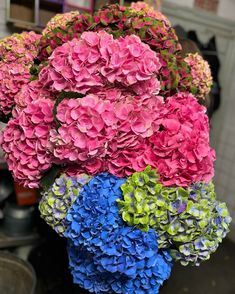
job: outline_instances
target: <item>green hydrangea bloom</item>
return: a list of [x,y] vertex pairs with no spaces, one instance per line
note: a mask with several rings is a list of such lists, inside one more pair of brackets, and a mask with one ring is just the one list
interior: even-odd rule
[[119,199],[117,202],[123,219],[128,225],[137,227],[143,231],[148,231],[150,227],[157,231],[159,238],[159,248],[170,248],[173,257],[184,265],[190,264],[197,265],[203,260],[209,259],[211,253],[215,251],[222,240],[228,232],[228,227],[231,220],[225,203],[220,203],[216,198],[213,183],[206,184],[202,183],[198,183],[193,185],[187,189],[180,187],[165,187],[159,181],[159,177],[154,169],[148,167],[142,172],[135,172],[121,187],[123,194],[123,200]]
[[41,200],[39,204],[39,209],[42,217],[59,235],[63,236],[64,231],[65,231],[67,226],[66,221],[66,216],[69,209],[72,205],[78,196],[83,186],[88,183],[91,177],[85,174],[80,175],[75,177],[70,177],[63,173],[59,178],[57,178],[52,186],[48,191],[44,192]]

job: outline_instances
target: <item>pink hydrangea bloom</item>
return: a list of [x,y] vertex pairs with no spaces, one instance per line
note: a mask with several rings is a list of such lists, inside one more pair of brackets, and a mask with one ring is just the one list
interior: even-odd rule
[[160,130],[153,135],[150,140],[153,145],[153,151],[156,157],[154,166],[157,168],[160,174],[162,183],[167,186],[175,185],[180,186],[187,186],[195,182],[209,182],[214,174],[213,163],[215,159],[215,152],[210,148],[209,141],[209,130],[208,119],[205,113],[205,108],[198,103],[196,99],[191,94],[183,93],[179,93],[167,99],[162,114]]
[[33,59],[37,56],[38,50],[38,43],[41,36],[40,35],[35,33],[36,32],[24,32],[20,34],[13,34],[12,36],[4,38],[5,39],[0,40],[0,60],[6,62],[6,63],[13,62],[23,63],[25,64],[32,63]]
[[[119,176],[128,175],[132,172],[142,170],[149,164],[154,156],[150,149],[150,145],[146,138],[151,137],[155,132],[159,130],[159,119],[163,102],[161,98],[154,96],[143,99],[125,92],[120,92],[116,89],[104,89],[96,94],[90,94],[81,99],[64,99],[58,106],[56,116],[59,122],[60,126],[57,130],[52,130],[51,135],[51,141],[54,145],[54,155],[58,163],[76,163],[78,166],[78,170],[90,174],[94,174],[99,171],[107,170],[112,173]],[[106,99],[108,93],[111,99]]]
[[186,63],[190,66],[193,79],[192,81],[192,85],[198,89],[197,96],[197,97],[201,99],[205,99],[206,95],[210,92],[212,85],[213,81],[211,72],[210,67],[207,61],[202,58],[202,56],[197,53],[193,54],[188,54],[188,56],[184,59]]
[[51,166],[53,157],[50,151],[51,149],[51,145],[49,138],[50,131],[54,124],[52,111],[53,107],[53,102],[48,99],[43,99],[32,102],[22,112],[20,112],[16,118],[10,120],[7,125],[1,136],[1,144],[4,151],[7,164],[9,169],[12,173],[16,181],[28,187],[35,188],[39,186],[39,182],[44,172],[48,170]]
[[47,34],[54,29],[58,27],[63,28],[65,28],[68,22],[73,22],[75,18],[79,15],[79,11],[71,11],[69,12],[55,15],[47,24],[45,28],[42,33],[42,35],[46,35]]
[[[194,182],[209,181],[213,175],[213,163],[215,155],[209,144],[208,118],[205,114],[205,108],[199,105],[195,98],[190,94],[180,93],[167,99],[165,103],[161,97],[152,96],[142,99],[127,92],[112,88],[108,89],[104,88],[95,94],[90,94],[80,99],[64,99],[57,107],[57,119],[60,125],[58,129],[48,127],[45,141],[41,145],[41,154],[45,152],[50,160],[44,168],[40,167],[35,177],[39,180],[44,172],[52,162],[59,164],[68,164],[67,174],[84,172],[93,175],[103,171],[108,171],[113,174],[121,177],[130,176],[133,172],[144,170],[147,164],[158,169],[162,183],[168,186],[174,185],[187,186]],[[35,125],[35,119],[29,120],[25,115],[28,111],[29,107],[42,105],[42,100],[36,100],[21,112],[16,119],[12,120],[4,133],[3,142],[3,147],[12,170],[16,171],[15,177],[23,183],[34,185],[38,183],[31,178],[27,183],[26,174],[22,174],[22,169],[28,172],[26,167],[16,163],[19,158],[16,142],[19,136],[25,140],[24,136],[19,132],[23,125],[24,133],[28,128],[33,132]],[[48,107],[42,106],[41,110],[37,109],[37,114],[46,110],[47,120],[51,118],[49,125],[53,122],[52,112],[53,102],[47,99]],[[14,144],[9,144],[14,134],[18,136]],[[39,139],[33,137],[37,146]],[[44,125],[40,122],[40,127]]]
[[15,96],[14,98],[16,106],[14,110],[14,115],[16,115],[16,113],[24,108],[32,102],[46,97],[48,99],[55,100],[56,96],[56,93],[50,92],[44,88],[43,89],[43,85],[37,80],[35,80],[28,83],[29,84],[24,84],[21,89]]
[[116,103],[115,109],[115,113],[118,119],[118,131],[116,137],[108,143],[106,162],[108,171],[113,174],[122,177],[128,176],[136,171],[141,171],[145,169],[147,165],[155,166],[155,158],[149,138],[160,129],[160,117],[164,106],[162,97],[158,97],[154,96],[141,99],[137,96],[133,97],[127,97],[118,103]]
[[28,83],[30,75],[29,71],[34,59],[37,55],[38,51],[38,41],[41,36],[33,32],[25,32],[21,34],[15,34],[0,41],[0,77],[1,81],[0,92],[0,116],[10,115],[13,108],[15,104],[14,99],[15,96],[19,91],[23,85]]
[[148,45],[142,43],[139,37],[132,35],[114,40],[112,36],[103,31],[97,33],[93,32],[85,32],[81,35],[81,39],[76,39],[64,44],[56,49],[49,59],[49,65],[40,71],[39,79],[45,86],[52,90],[76,91],[82,93],[86,93],[93,88],[111,85],[118,83],[122,86],[128,88],[138,94],[158,94],[161,85],[157,79],[161,65],[160,61],[155,52],[150,49]]
[[[0,66],[0,78],[2,73],[4,96],[9,95],[10,99],[0,99],[7,114],[15,104],[14,117],[9,123],[1,138],[7,161],[17,181],[31,187],[37,187],[44,173],[54,164],[62,165],[68,175],[83,173],[93,175],[105,171],[121,177],[130,176],[133,172],[144,170],[147,165],[157,168],[163,184],[168,185],[187,186],[194,182],[209,181],[213,175],[213,163],[215,155],[209,144],[208,120],[205,114],[205,108],[201,106],[191,94],[180,93],[168,98],[164,101],[163,97],[157,96],[159,92],[162,66],[157,54],[153,51],[136,36],[132,35],[114,39],[109,33],[101,32],[84,32],[79,39],[74,39],[55,49],[49,60],[48,65],[41,69],[38,80],[30,82],[27,70],[27,80],[22,80],[23,72],[19,74],[16,69],[20,66],[19,64],[11,69],[7,64]],[[55,100],[62,91],[72,91],[85,94],[83,98],[66,98],[59,103],[54,118],[52,113]],[[11,73],[14,78],[3,75]]]
[[41,70],[39,77],[39,81],[46,86],[49,90],[63,91],[74,91],[82,93],[85,93],[93,87],[103,86],[103,82],[102,78],[99,74],[98,70],[100,66],[98,62],[100,58],[100,54],[97,46],[91,47],[85,40],[81,39],[73,39],[73,40],[64,44],[56,49],[55,49],[53,53],[49,59],[49,65]]
[[117,118],[115,117],[113,104],[108,101],[102,101],[96,96],[91,94],[81,99],[66,99],[61,102],[58,107],[56,116],[61,126],[59,127],[58,131],[53,131],[51,134],[51,140],[54,144],[54,156],[62,161],[79,162],[83,163],[86,160],[100,156],[104,156],[105,152],[105,145],[115,134],[115,130],[113,126],[117,123]]
[[102,54],[102,58],[105,60],[105,64],[101,68],[101,74],[111,83],[118,82],[125,86],[133,89],[135,93],[140,94],[148,93],[151,94],[153,93],[158,94],[160,90],[160,82],[157,80],[156,75],[160,71],[161,65],[159,59],[154,51],[150,50],[149,46],[141,42],[140,38],[134,35],[124,37],[120,38],[115,41],[107,46],[105,54]]
[[0,78],[1,82],[0,91],[0,115],[9,115],[11,112],[15,104],[14,99],[15,96],[20,90],[23,85],[28,83],[29,81],[30,74],[29,73],[29,67],[19,63],[1,63],[0,61]]

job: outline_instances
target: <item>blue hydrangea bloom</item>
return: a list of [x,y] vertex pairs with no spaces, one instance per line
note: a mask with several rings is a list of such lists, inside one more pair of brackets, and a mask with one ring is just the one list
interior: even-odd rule
[[125,179],[121,179],[107,173],[103,173],[92,178],[90,182],[86,184],[67,215],[68,226],[65,235],[70,241],[71,246],[69,250],[70,264],[75,282],[91,292],[100,293],[108,292],[115,293],[157,293],[161,284],[169,277],[172,265],[170,256],[168,252],[158,251],[158,246],[157,241],[158,237],[155,231],[151,229],[147,232],[143,232],[133,227],[129,227],[123,222],[116,204],[116,200],[121,197],[122,193],[120,187],[125,181]]
[[154,294],[158,293],[160,286],[158,279],[159,273],[164,271],[167,272],[167,271],[163,269],[167,266],[169,271],[170,269],[169,264],[165,263],[170,257],[168,252],[164,251],[163,250],[162,255],[158,255],[157,265],[153,269],[144,271],[140,271],[135,279],[131,279],[126,276],[119,273],[111,274],[110,272],[99,269],[93,255],[89,253],[83,248],[75,246],[72,242],[69,242],[68,252],[69,252],[70,267],[74,278],[74,282],[78,284],[90,292],[95,293],[124,293],[131,294],[135,293],[142,294]]

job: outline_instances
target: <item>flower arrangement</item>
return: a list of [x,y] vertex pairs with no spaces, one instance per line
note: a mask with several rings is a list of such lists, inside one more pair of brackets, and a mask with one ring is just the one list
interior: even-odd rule
[[[226,235],[231,221],[226,205],[217,200],[212,182],[214,171],[215,152],[209,145],[209,126],[205,107],[200,104],[211,87],[210,71],[201,57],[189,55],[184,59],[175,33],[166,17],[140,2],[129,7],[109,5],[92,15],[82,15],[75,12],[57,16],[51,20],[37,43],[37,55],[27,68],[25,81],[18,79],[2,85],[0,91],[11,91],[11,99],[4,99],[0,107],[3,114],[7,104],[11,117],[0,139],[7,163],[16,181],[31,188],[42,187],[43,191],[39,207],[42,218],[60,235],[68,239],[68,251],[70,267],[75,283],[93,293],[158,293],[163,282],[169,278],[173,262],[178,261],[184,265],[198,265],[209,258]],[[18,67],[12,67],[14,75],[19,71]],[[24,64],[18,57],[17,62],[22,68]],[[3,65],[9,66],[10,60]]]

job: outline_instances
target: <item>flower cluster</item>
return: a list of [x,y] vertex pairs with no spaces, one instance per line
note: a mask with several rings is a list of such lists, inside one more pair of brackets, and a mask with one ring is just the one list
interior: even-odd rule
[[145,171],[138,173],[134,173],[121,187],[123,194],[123,200],[119,199],[118,203],[123,220],[129,225],[133,225],[146,232],[150,228],[154,228],[159,236],[158,244],[160,248],[172,248],[171,253],[175,260],[179,260],[184,265],[190,264],[199,265],[201,261],[209,259],[211,253],[215,251],[222,240],[226,235],[228,231],[228,227],[231,220],[226,205],[217,201],[215,195],[213,183],[206,184],[202,183],[194,184],[187,189],[174,187],[164,187],[159,181],[158,174],[148,166]]
[[66,43],[55,50],[49,60],[48,66],[42,69],[39,76],[39,80],[44,86],[56,91],[73,91],[81,93],[85,93],[95,87],[99,87],[108,84],[120,83],[123,86],[128,87],[138,94],[153,93],[158,94],[160,88],[160,84],[157,79],[157,75],[161,66],[160,62],[156,54],[145,44],[141,42],[139,38],[133,35],[114,40],[112,36],[102,31],[98,33],[92,32],[84,32],[79,40],[75,39]]
[[20,62],[25,64],[32,63],[34,58],[37,56],[38,52],[38,44],[40,37],[41,36],[33,32],[24,32],[20,34],[13,34],[12,36],[4,38],[5,39],[0,40],[0,62],[4,62],[8,63],[15,62]]
[[15,108],[13,114],[17,116],[18,111],[20,111],[29,105],[31,102],[45,98],[53,100],[55,100],[56,93],[46,90],[43,86],[37,79],[26,84],[23,84],[19,92],[17,92],[14,98],[15,104]]
[[52,23],[50,22],[46,28],[40,40],[39,46],[39,50],[38,59],[41,61],[46,61],[50,55],[51,55],[55,48],[75,38],[79,39],[80,35],[90,27],[92,23],[91,19],[93,18],[89,15],[81,15],[78,13],[69,14],[65,17],[58,15]]
[[[100,293],[108,292],[121,293],[158,293],[159,287],[167,277],[168,279],[171,269],[171,259],[167,251],[158,252],[157,239],[158,238],[154,230],[145,233],[135,228],[126,226],[119,215],[116,203],[116,199],[121,196],[120,185],[124,183],[124,179],[117,178],[107,173],[102,173],[92,178],[89,183],[85,186],[69,211],[67,216],[68,226],[65,235],[73,245],[69,253],[73,276],[75,281],[83,287],[91,292]],[[80,247],[82,253],[82,257],[78,251]]]
[[4,151],[9,170],[11,171],[14,177],[19,183],[32,188],[38,187],[42,174],[52,166],[52,155],[50,151],[49,133],[54,124],[52,111],[53,107],[53,102],[50,100],[45,98],[31,103],[23,111],[19,113],[17,117],[10,120],[5,129],[2,133],[1,136],[2,147]]
[[[157,120],[159,116],[160,110],[163,105],[156,97],[146,99],[147,105],[134,100],[134,96],[126,96],[114,91],[106,91],[110,94],[109,99],[117,99],[117,101],[104,100],[104,96],[101,91],[96,95],[92,94],[86,96],[81,99],[65,99],[58,105],[56,117],[59,123],[59,128],[51,133],[51,141],[54,145],[54,156],[60,160],[74,163],[79,162],[83,167],[85,171],[94,174],[103,170],[108,170],[113,174],[120,176],[125,175],[129,175],[136,170],[143,170],[148,163],[154,165],[153,159],[154,155],[148,143],[148,139],[153,133],[159,129],[159,124]],[[128,98],[131,101],[127,102]],[[151,108],[151,103],[154,104]]]
[[193,79],[192,82],[193,85],[197,90],[196,94],[199,99],[205,99],[206,95],[209,94],[212,84],[213,81],[211,72],[210,67],[207,61],[202,58],[198,53],[194,53],[196,54],[188,54],[186,58],[184,59],[187,64],[189,65]]
[[[177,37],[174,30],[170,25],[169,21],[159,12],[154,13],[146,7],[141,13],[137,7],[132,8],[115,5],[109,5],[95,13],[95,15],[91,16],[87,14],[68,16],[68,22],[66,23],[67,16],[62,22],[58,23],[57,21],[53,22],[52,30],[46,30],[46,34],[44,34],[40,41],[40,48],[39,59],[43,61],[49,57],[55,48],[75,38],[79,38],[84,31],[90,30],[94,31],[105,30],[117,37],[134,34],[140,37],[143,42],[149,44],[151,48],[157,51],[166,49],[173,53],[180,50],[181,46],[179,45]],[[60,21],[62,17],[58,16]]]
[[190,84],[192,77],[186,63],[178,56],[173,53],[180,50],[180,46],[176,35],[169,22],[166,17],[159,12],[154,11],[144,3],[133,3],[131,8],[125,7],[121,7],[117,5],[111,5],[97,12],[92,19],[87,16],[89,15],[80,15],[76,18],[75,16],[67,25],[66,30],[59,27],[56,28],[55,33],[48,34],[41,39],[41,52],[39,55],[39,59],[43,60],[51,54],[56,47],[75,37],[79,37],[83,30],[92,29],[94,31],[105,30],[114,35],[115,38],[127,35],[134,34],[140,37],[141,41],[147,43],[154,51],[158,52],[162,64],[161,79],[161,93],[171,95],[175,93],[179,90],[185,89],[194,90]]
[[21,34],[15,34],[0,41],[0,77],[1,81],[0,94],[0,118],[5,121],[11,114],[12,110],[15,105],[14,96],[20,91],[21,87],[29,82],[30,75],[29,70],[32,63],[38,52],[37,47],[37,43],[41,35],[38,35],[33,32],[25,32]]
[[[192,241],[187,243],[182,242],[180,246],[178,251],[173,249],[171,250],[171,254],[175,260],[180,261],[182,265],[195,265],[199,266],[201,262],[210,259],[210,254],[215,252],[222,241],[222,239],[226,236],[229,231],[229,225],[231,222],[231,218],[228,211],[226,204],[215,201],[213,205],[214,205],[214,209],[212,213],[212,216],[209,223],[206,228],[207,229],[206,233],[202,236],[198,237]],[[200,189],[200,187],[196,189]]]
[[[138,277],[134,279],[129,279],[128,277],[122,276],[105,271],[100,270],[92,257],[87,251],[83,250],[79,247],[74,246],[71,241],[69,243],[68,251],[70,268],[72,273],[74,282],[84,288],[90,292],[99,293],[123,293],[132,294],[130,293],[142,294],[146,293],[150,294],[154,294],[159,293],[159,285],[154,284],[156,278],[165,271],[164,275],[167,277],[169,276],[170,268],[170,263],[171,259],[167,251],[162,251],[162,255],[159,254],[156,263],[160,266],[155,266],[154,270],[154,274],[150,277],[150,271],[140,271]],[[148,283],[151,278],[151,285],[150,289]]]
[[162,128],[151,137],[150,140],[153,144],[153,151],[156,157],[156,167],[161,177],[161,182],[168,186],[174,185],[181,186],[188,186],[193,183],[202,181],[209,182],[213,176],[214,172],[213,163],[215,159],[215,152],[211,148],[209,144],[209,130],[208,119],[205,113],[205,108],[199,104],[195,98],[191,94],[185,93],[179,93],[171,97],[167,98],[163,111]]
[[[104,88],[96,94],[89,94],[80,99],[76,98],[65,99],[57,105],[56,119],[59,124],[58,129],[52,129],[48,137],[51,152],[57,163],[77,164],[79,172],[86,172],[92,175],[106,170],[117,176],[129,176],[135,171],[143,171],[147,165],[158,168],[162,183],[169,185],[187,186],[196,181],[210,181],[213,174],[213,166],[214,154],[209,145],[208,124],[204,108],[198,104],[195,98],[187,94],[181,94],[167,99],[165,103],[158,96],[152,96],[142,99],[127,92]],[[39,100],[33,100],[39,102],[47,91],[39,91],[34,93]],[[35,90],[38,85],[35,80]],[[104,94],[106,92],[109,98]]]
[[13,108],[15,104],[14,98],[17,93],[19,92],[23,85],[27,84],[29,80],[30,75],[29,72],[28,67],[23,64],[14,62],[10,64],[6,63],[1,63],[0,61],[0,78],[1,82],[0,91],[0,117],[3,117],[11,114]]
[[73,204],[76,199],[79,195],[80,192],[83,187],[90,179],[89,175],[84,174],[80,174],[75,177],[69,177],[63,173],[59,178],[58,177],[48,191],[44,191],[41,199],[39,205],[39,209],[42,217],[58,234],[62,236],[65,231],[67,227],[66,219],[67,213],[69,209]]
[[56,116],[60,124],[59,129],[52,134],[51,140],[54,144],[54,155],[62,161],[67,160],[74,162],[78,161],[83,162],[89,159],[103,155],[105,152],[105,146],[106,140],[111,140],[115,133],[112,127],[112,123],[115,123],[115,119],[113,105],[107,101],[99,100],[97,96],[90,94],[81,99],[64,99],[59,105],[57,109],[57,114]]
[[193,94],[196,92],[196,88],[192,84],[192,77],[189,65],[187,64],[181,56],[172,54],[164,50],[159,56],[162,67],[160,71],[160,80],[161,88],[160,95],[167,97],[171,96],[179,92],[189,92]]
[[100,10],[95,13],[94,17],[95,25],[94,30],[98,30],[103,29],[112,34],[116,37],[121,37],[119,36],[134,34],[140,37],[141,41],[148,44],[153,50],[159,52],[159,50],[167,50],[171,53],[177,52],[181,47],[178,42],[178,39],[173,28],[167,24],[169,23],[162,19],[161,14],[148,15],[145,10],[141,12],[135,9],[127,7],[120,6],[113,4]]
[[109,7],[97,12],[95,16],[96,25],[95,30],[99,29],[103,29],[117,37],[129,34],[134,34],[140,37],[141,41],[147,43],[151,48],[153,50],[159,53],[158,56],[161,62],[161,74],[160,78],[161,84],[161,94],[168,95],[173,94],[180,90],[191,90],[191,85],[192,77],[190,71],[190,69],[182,58],[175,53],[181,49],[177,37],[172,29],[169,21],[159,12],[153,10],[144,2],[132,3],[131,9],[125,8],[114,5],[110,5]]
[[165,25],[169,28],[171,27],[171,23],[170,22],[160,11],[154,10],[154,8],[150,7],[146,2],[138,1],[139,2],[135,2],[131,3],[131,9],[136,10],[134,11],[140,12],[148,16],[164,22]]
[[52,31],[58,28],[66,30],[66,28],[67,24],[72,23],[75,21],[80,14],[79,11],[72,11],[67,13],[59,14],[55,15],[47,24],[45,28],[42,33],[43,37],[44,36],[48,34]]

